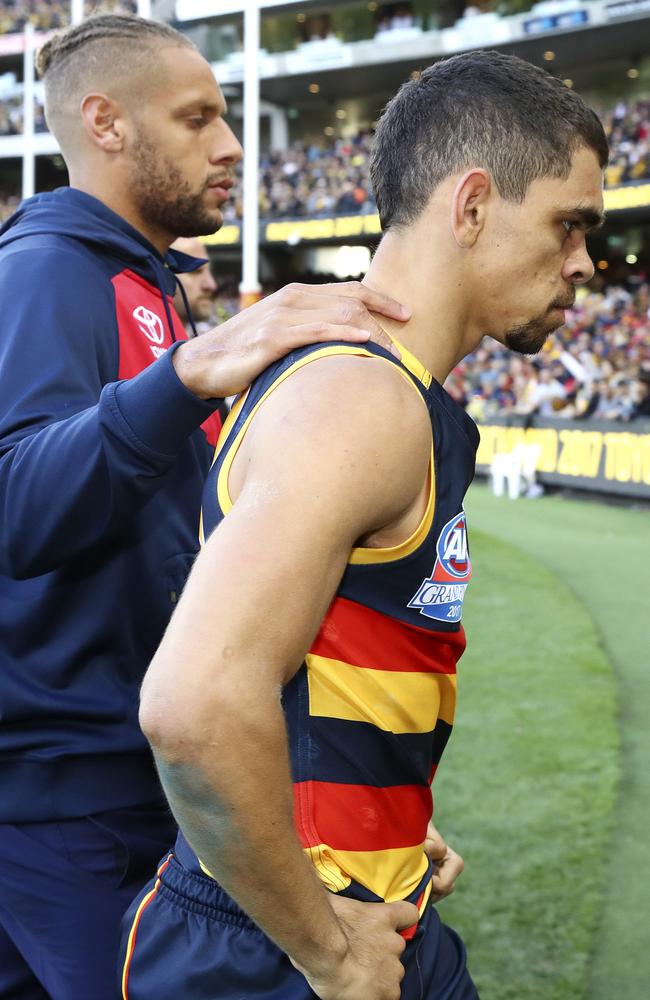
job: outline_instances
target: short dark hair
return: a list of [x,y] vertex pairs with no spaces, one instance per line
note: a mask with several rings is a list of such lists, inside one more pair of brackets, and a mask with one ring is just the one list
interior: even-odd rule
[[608,163],[609,149],[601,121],[577,93],[542,69],[516,57],[492,51],[476,51],[440,61],[405,82],[386,107],[378,125],[369,169],[383,230],[415,221],[436,187],[447,176],[475,166],[487,169],[502,198],[522,203],[531,182],[540,177],[569,177],[573,154],[580,146],[593,149],[602,168]]

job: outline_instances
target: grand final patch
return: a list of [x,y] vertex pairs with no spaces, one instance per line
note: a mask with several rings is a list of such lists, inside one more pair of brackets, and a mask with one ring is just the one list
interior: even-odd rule
[[437,557],[431,576],[423,581],[418,591],[409,603],[407,607],[418,609],[422,615],[434,620],[452,622],[460,621],[462,612],[462,604],[472,572],[468,549],[466,515],[463,510],[444,526],[437,540]]

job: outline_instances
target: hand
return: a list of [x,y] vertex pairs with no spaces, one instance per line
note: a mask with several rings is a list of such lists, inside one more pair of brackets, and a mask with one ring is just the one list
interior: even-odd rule
[[174,353],[173,362],[178,377],[191,392],[203,399],[222,398],[242,391],[267,367],[294,349],[307,344],[337,340],[363,343],[370,339],[400,357],[388,336],[371,314],[376,313],[401,322],[409,320],[410,312],[392,299],[355,281],[338,284],[313,285],[291,284],[241,312],[220,326],[184,344]]
[[315,972],[296,966],[305,976],[310,986],[321,1000],[400,1000],[400,986],[405,970],[399,958],[407,944],[398,931],[412,926],[419,918],[418,910],[413,904],[405,902],[386,903],[365,903],[332,894],[331,903],[348,943],[347,951],[338,962],[328,961],[327,967]]
[[434,862],[434,873],[432,879],[432,885],[431,902],[438,902],[455,891],[455,881],[464,869],[464,860],[446,844],[434,825],[430,822],[427,831],[424,847],[425,854]]

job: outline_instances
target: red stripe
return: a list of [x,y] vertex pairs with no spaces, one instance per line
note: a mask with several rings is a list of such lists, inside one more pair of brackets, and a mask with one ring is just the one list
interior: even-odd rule
[[131,934],[130,947],[126,959],[123,980],[123,996],[124,1000],[128,1000],[128,983],[131,965],[135,949],[136,940],[140,922],[143,914],[156,897],[160,883],[160,877],[171,861],[172,854],[170,854],[165,861],[159,868],[157,872],[157,878],[150,896],[146,902],[138,908],[132,928]]
[[[412,926],[399,932],[402,937],[407,941],[412,939],[416,933],[419,921],[412,925]],[[414,904],[419,910],[426,891],[426,888],[418,897]]]
[[432,798],[429,786],[407,785],[379,788],[370,786],[311,781],[294,783],[294,821],[304,847],[326,844],[336,851],[363,851],[386,850],[413,846],[424,843],[428,823],[432,813]]
[[345,598],[337,597],[328,611],[310,652],[316,655],[339,660],[364,668],[411,672],[455,673],[457,661],[464,651],[466,642],[463,627],[457,632],[434,632],[397,620]]

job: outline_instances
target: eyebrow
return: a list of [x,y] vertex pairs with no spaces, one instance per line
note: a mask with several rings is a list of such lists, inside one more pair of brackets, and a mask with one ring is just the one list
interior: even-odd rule
[[583,227],[585,231],[592,232],[596,231],[602,227],[606,221],[606,217],[604,213],[592,208],[575,207],[571,209],[560,210],[559,214],[565,219],[569,219],[574,222],[578,222]]
[[207,112],[211,112],[218,116],[223,117],[227,112],[227,107],[226,103],[220,104],[213,102],[208,102],[198,99],[199,100],[189,102],[185,105],[177,109],[175,113],[179,116],[183,116],[187,114],[195,113],[196,111]]

